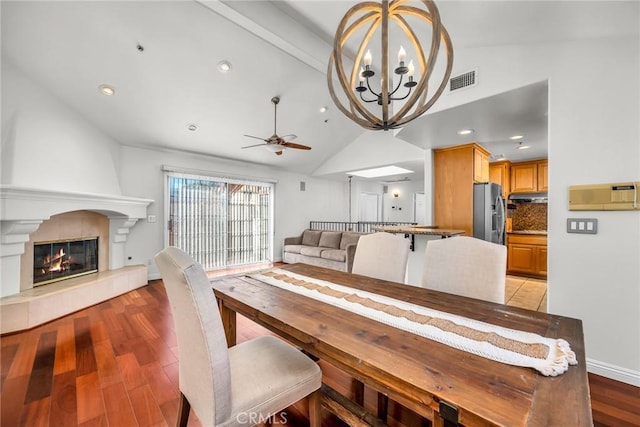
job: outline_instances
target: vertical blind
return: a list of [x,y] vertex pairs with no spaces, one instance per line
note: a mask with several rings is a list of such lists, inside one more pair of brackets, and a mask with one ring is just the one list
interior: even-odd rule
[[244,182],[219,178],[204,177],[168,174],[169,245],[176,246],[188,253],[208,271],[236,265],[269,261],[271,252],[272,208],[273,183]]

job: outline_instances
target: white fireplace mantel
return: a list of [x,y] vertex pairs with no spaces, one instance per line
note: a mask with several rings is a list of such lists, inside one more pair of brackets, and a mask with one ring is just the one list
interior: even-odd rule
[[100,213],[108,217],[110,222],[109,269],[114,270],[125,266],[124,245],[129,229],[140,219],[147,218],[147,208],[154,200],[114,195],[70,192],[5,185],[0,185],[0,296],[12,295],[20,292],[20,258],[24,250],[25,243],[29,241],[29,235],[37,229],[43,221],[57,214],[81,210],[86,210]]

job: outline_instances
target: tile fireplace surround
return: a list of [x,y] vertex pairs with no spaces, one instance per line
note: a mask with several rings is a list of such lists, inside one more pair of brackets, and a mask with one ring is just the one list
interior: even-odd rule
[[[125,245],[130,228],[140,219],[147,218],[147,208],[154,200],[147,199],[86,193],[76,193],[2,185],[0,190],[0,333],[2,334],[30,328],[129,291],[147,284],[147,265],[125,266]],[[96,273],[34,288],[20,279],[25,269],[21,264],[21,258],[30,240],[30,235],[36,231],[44,221],[55,215],[77,211],[90,211],[106,216],[108,224],[108,264]]]

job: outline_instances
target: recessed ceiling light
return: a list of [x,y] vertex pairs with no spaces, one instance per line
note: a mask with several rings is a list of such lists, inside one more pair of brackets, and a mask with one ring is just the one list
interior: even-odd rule
[[467,135],[472,133],[475,131],[472,129],[463,129],[456,132],[460,135]]
[[353,175],[362,177],[367,178],[373,178],[385,176],[392,175],[407,173],[413,173],[413,171],[395,166],[387,166],[383,167],[363,170],[350,172],[347,172],[347,175]]
[[102,94],[109,96],[111,96],[115,94],[115,88],[109,85],[104,84],[99,86],[99,89]]
[[191,131],[196,131],[197,129],[197,125],[195,124],[189,124],[187,127],[188,130]]
[[531,147],[528,145],[523,145],[522,141],[521,141],[518,146],[517,148],[522,150],[523,149],[527,149]]
[[217,64],[217,66],[218,70],[222,73],[226,73],[230,71],[232,67],[231,63],[229,61],[225,60],[221,61]]
[[510,137],[511,140],[515,140],[523,138],[523,136],[521,135],[515,135]]
[[327,107],[326,106],[322,106],[320,109],[321,114],[322,113],[325,113],[327,111]]

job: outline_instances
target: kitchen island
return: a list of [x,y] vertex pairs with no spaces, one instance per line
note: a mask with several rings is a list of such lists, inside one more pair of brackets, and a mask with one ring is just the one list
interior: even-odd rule
[[403,234],[411,240],[411,252],[409,253],[407,283],[417,286],[421,286],[425,253],[427,242],[430,240],[453,237],[465,234],[465,230],[446,229],[442,229],[435,225],[409,225],[405,226],[385,226],[373,227],[374,231],[386,232],[396,234]]

